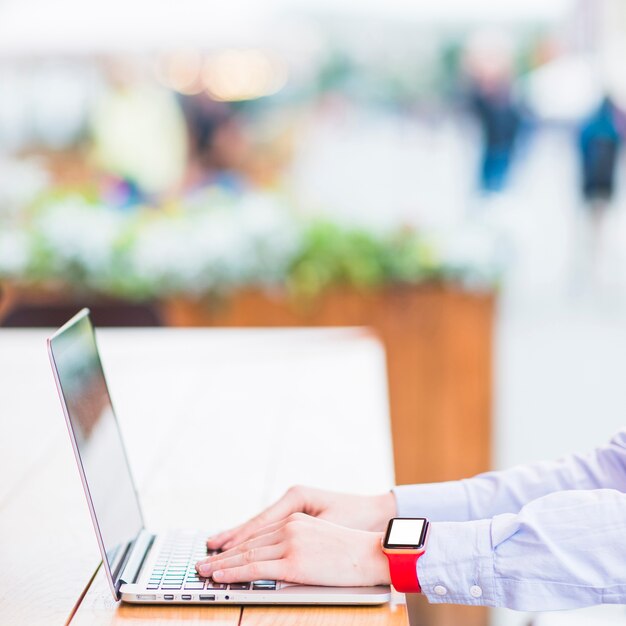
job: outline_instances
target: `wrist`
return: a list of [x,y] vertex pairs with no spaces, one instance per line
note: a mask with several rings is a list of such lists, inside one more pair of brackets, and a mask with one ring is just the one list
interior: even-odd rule
[[391,581],[388,561],[382,549],[382,545],[383,533],[376,532],[374,533],[370,533],[371,537],[370,553],[370,561],[372,564],[372,568],[371,577],[374,585],[390,585]]
[[374,507],[378,513],[376,523],[372,530],[379,531],[384,531],[386,528],[389,520],[397,516],[397,504],[394,492],[390,491],[375,497]]

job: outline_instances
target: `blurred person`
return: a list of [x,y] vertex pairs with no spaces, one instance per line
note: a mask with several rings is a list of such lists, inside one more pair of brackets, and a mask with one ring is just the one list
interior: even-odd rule
[[488,192],[498,192],[503,190],[506,184],[512,160],[516,140],[520,124],[520,115],[512,99],[509,87],[502,85],[495,89],[491,87],[487,89],[477,85],[471,97],[472,108],[477,116],[481,127],[483,140],[483,148],[480,173],[480,182],[482,190]]
[[619,150],[622,142],[618,121],[619,112],[610,97],[605,96],[600,105],[582,125],[580,131],[579,141],[582,171],[582,192],[590,211],[599,215],[613,198],[615,186],[615,173]]
[[[197,572],[220,583],[270,579],[313,585],[362,586],[393,583],[402,592],[422,592],[430,602],[481,605],[535,611],[569,609],[605,603],[626,604],[626,545],[623,538],[626,531],[626,427],[606,445],[586,455],[572,455],[556,461],[533,463],[457,481],[398,486],[388,493],[371,496],[343,494],[302,487],[291,488],[282,498],[251,520],[207,539],[207,548],[223,551],[198,561]],[[428,531],[419,555],[406,549],[403,562],[388,563],[382,548],[383,538],[389,544],[395,518],[428,518]],[[405,549],[417,542],[404,535]],[[389,521],[387,536],[382,532]]]
[[239,121],[229,104],[212,100],[205,94],[180,96],[180,100],[187,124],[189,150],[187,166],[183,182],[184,189],[189,192],[211,185],[215,185],[237,190],[245,185],[246,176],[245,171],[249,156],[250,146]]
[[147,196],[168,193],[180,180],[184,171],[187,147],[184,119],[179,106],[171,92],[145,80],[140,69],[130,60],[105,60],[104,64],[108,85],[95,107],[91,122],[94,159],[107,175],[121,179],[119,184],[109,180],[106,186],[112,189],[103,195],[115,198],[126,197],[128,205],[142,202]]
[[465,64],[470,83],[469,92],[469,104],[480,125],[482,140],[482,151],[479,181],[481,189],[486,192],[498,192],[503,190],[506,184],[521,123],[521,112],[513,97],[512,88],[513,60],[509,43],[502,32],[480,32],[470,40],[466,50]]
[[[584,231],[585,243],[582,252],[587,254],[586,267],[580,268],[583,276],[588,275],[593,285],[598,285],[604,226],[606,215],[614,196],[615,190],[616,167],[623,138],[620,132],[620,121],[623,121],[623,117],[611,97],[605,96],[598,107],[582,124],[579,133],[579,147],[582,181],[582,193],[587,214],[583,217],[586,221]],[[580,280],[579,274],[575,279]]]

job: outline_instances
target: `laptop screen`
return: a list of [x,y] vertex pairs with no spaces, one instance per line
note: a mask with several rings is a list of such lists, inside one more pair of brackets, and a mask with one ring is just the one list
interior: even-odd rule
[[143,520],[120,432],[107,387],[96,344],[94,330],[89,317],[89,311],[85,309],[58,331],[50,340],[50,351],[67,416],[79,463],[82,467],[87,497],[91,499],[94,521],[113,578],[117,578],[115,571],[125,549],[136,537],[143,527]]

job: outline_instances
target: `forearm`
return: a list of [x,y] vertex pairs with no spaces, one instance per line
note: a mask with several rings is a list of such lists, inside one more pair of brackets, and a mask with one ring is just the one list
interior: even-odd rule
[[575,608],[602,603],[626,603],[626,543],[622,540],[626,529],[626,495],[613,490],[559,492],[548,495],[527,505],[517,514],[502,514],[491,519],[466,522],[436,522],[432,524],[426,553],[418,562],[418,575],[423,592],[431,602],[495,606],[531,611]]
[[396,487],[394,490],[399,516],[426,516],[435,521],[464,521],[486,519],[502,513],[516,513],[527,503],[548,494],[561,491],[610,488],[626,492],[626,431],[620,431],[608,445],[599,448],[587,455],[572,455],[556,461],[536,463],[512,468],[507,470],[484,473],[470,479],[440,483]]

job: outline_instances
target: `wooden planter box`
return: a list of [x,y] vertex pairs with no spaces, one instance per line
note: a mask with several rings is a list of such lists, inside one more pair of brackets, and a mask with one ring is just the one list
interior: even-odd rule
[[283,294],[251,290],[238,292],[228,299],[210,302],[186,299],[174,299],[163,304],[160,315],[169,326],[272,327],[313,326],[369,326],[379,335],[386,349],[396,478],[398,483],[432,482],[462,478],[489,469],[491,460],[492,340],[494,297],[492,293],[479,293],[438,286],[390,288],[373,292],[362,292],[346,289],[329,292],[310,302],[292,301]]
[[2,281],[0,285],[0,326],[19,327],[56,327],[60,326],[83,307],[91,308],[93,318],[97,326],[132,326],[136,327],[161,325],[156,305],[148,302],[139,303],[111,297],[107,297],[88,291],[77,292],[68,290],[67,286],[63,284],[25,285]]

